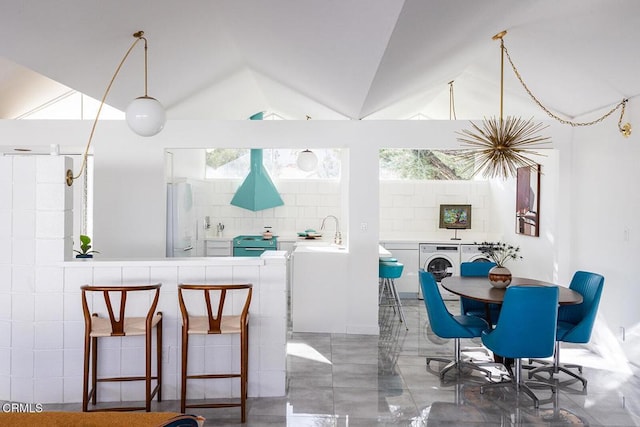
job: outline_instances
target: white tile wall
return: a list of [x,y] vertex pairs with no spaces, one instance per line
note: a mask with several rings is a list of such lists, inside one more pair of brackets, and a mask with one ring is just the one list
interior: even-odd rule
[[472,204],[472,229],[474,233],[483,234],[492,232],[488,228],[491,215],[491,209],[489,201],[490,189],[488,181],[380,181],[380,234],[384,236],[431,236],[435,239],[440,238],[449,239],[451,231],[439,229],[439,204]]
[[196,213],[199,221],[206,216],[210,217],[213,226],[219,222],[225,224],[224,235],[230,237],[242,234],[256,234],[261,232],[264,226],[272,226],[275,234],[280,235],[295,236],[297,232],[310,228],[319,230],[323,218],[330,214],[340,217],[341,209],[341,183],[332,181],[292,181],[274,182],[284,202],[283,206],[262,211],[254,212],[236,207],[229,204],[241,182],[240,180],[215,180],[194,184],[194,197],[196,208]]

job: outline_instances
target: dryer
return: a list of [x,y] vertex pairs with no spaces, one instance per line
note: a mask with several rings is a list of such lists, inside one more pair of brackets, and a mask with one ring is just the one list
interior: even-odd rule
[[491,259],[487,256],[480,252],[479,247],[482,245],[476,244],[462,244],[460,248],[460,262],[491,262]]
[[[420,251],[419,259],[421,268],[432,273],[438,283],[439,288],[444,300],[456,300],[460,297],[445,290],[441,287],[440,282],[443,278],[455,275],[459,275],[460,253],[460,245],[456,243],[422,243],[419,245]],[[420,288],[418,298],[422,299],[422,293]]]

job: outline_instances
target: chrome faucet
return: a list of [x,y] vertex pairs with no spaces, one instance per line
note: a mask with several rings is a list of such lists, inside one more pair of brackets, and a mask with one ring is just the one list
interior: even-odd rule
[[339,226],[339,221],[337,217],[333,215],[328,215],[322,220],[321,229],[322,230],[324,230],[325,226],[325,221],[329,218],[333,218],[335,221],[336,225],[336,229],[334,239],[334,243],[338,245],[342,245],[342,238]]

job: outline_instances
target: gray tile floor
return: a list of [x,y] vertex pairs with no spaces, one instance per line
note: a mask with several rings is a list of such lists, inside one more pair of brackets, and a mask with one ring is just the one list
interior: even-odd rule
[[[453,350],[453,342],[436,337],[429,329],[423,301],[404,300],[408,332],[389,307],[380,309],[381,336],[365,336],[330,334],[289,333],[287,358],[288,388],[286,396],[273,398],[250,398],[246,426],[475,426],[640,426],[640,382],[637,376],[617,374],[615,369],[595,368],[591,366],[608,366],[607,361],[587,352],[580,346],[561,353],[585,362],[584,374],[589,381],[587,390],[583,391],[580,382],[566,383],[569,377],[561,376],[562,384],[555,395],[544,389],[534,391],[545,400],[536,411],[526,395],[519,397],[510,389],[492,389],[481,395],[479,385],[487,381],[481,376],[467,371],[459,380],[453,372],[441,381],[436,371],[443,366],[436,362],[427,367],[425,361],[427,355],[449,356]],[[239,426],[239,408],[199,410],[207,418],[206,426]],[[153,410],[178,411],[179,402],[169,401],[154,405]],[[55,405],[47,409],[79,410],[79,405]],[[463,340],[462,347],[480,346],[480,340]],[[459,308],[457,302],[448,302],[450,311],[457,314]]]

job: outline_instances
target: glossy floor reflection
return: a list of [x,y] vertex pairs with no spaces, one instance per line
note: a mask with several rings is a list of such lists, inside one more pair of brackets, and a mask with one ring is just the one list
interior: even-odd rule
[[[288,389],[286,397],[249,399],[247,426],[476,426],[640,426],[640,382],[637,376],[620,374],[608,369],[601,369],[585,366],[584,373],[589,382],[586,392],[578,381],[561,385],[555,395],[546,389],[534,390],[541,399],[540,409],[535,410],[526,394],[519,397],[509,389],[490,389],[481,394],[479,385],[486,381],[480,374],[468,372],[459,380],[453,372],[441,381],[437,372],[444,364],[432,363],[428,369],[424,361],[427,355],[450,356],[453,350],[453,342],[436,337],[429,330],[423,301],[404,300],[409,332],[398,321],[391,308],[380,309],[381,336],[290,333],[288,343]],[[239,425],[239,408],[205,409],[199,412],[207,418],[206,426],[226,426]],[[172,401],[154,405],[153,410],[178,411],[179,402]],[[478,347],[480,340],[462,340],[462,347]],[[459,309],[456,302],[447,302],[451,311],[456,314]],[[597,365],[598,356],[591,354],[592,365]],[[482,358],[482,352],[473,352],[474,357]],[[75,410],[67,405],[57,409]],[[608,366],[603,359],[601,366]],[[561,353],[571,355],[571,351]]]

